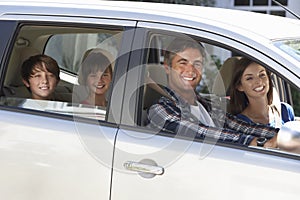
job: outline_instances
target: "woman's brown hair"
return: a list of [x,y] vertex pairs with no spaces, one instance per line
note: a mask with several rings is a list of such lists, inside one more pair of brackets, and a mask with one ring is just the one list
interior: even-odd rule
[[[241,79],[243,74],[246,69],[250,64],[254,63],[256,62],[252,60],[244,57],[238,61],[236,65],[236,69],[234,70],[230,86],[230,99],[229,112],[233,114],[234,115],[241,113],[247,106],[249,102],[248,98],[247,97],[244,92],[238,90],[238,88],[241,84]],[[271,78],[271,73],[267,70],[266,69],[267,76],[269,80],[269,90],[267,94],[268,104],[269,105],[271,105],[273,100],[273,84]]]

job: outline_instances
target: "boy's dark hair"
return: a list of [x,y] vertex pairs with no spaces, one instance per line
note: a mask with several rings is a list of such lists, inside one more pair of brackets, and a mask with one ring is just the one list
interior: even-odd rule
[[55,76],[58,82],[60,80],[59,73],[60,75],[60,70],[58,65],[56,61],[51,57],[46,55],[40,54],[29,57],[27,60],[26,59],[23,63],[21,69],[21,73],[22,79],[28,82],[29,82],[29,78],[33,75],[35,69],[38,69],[43,70],[42,64],[43,62],[47,70]]

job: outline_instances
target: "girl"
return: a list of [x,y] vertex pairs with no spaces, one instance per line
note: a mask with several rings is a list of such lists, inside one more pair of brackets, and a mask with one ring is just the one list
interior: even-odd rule
[[88,97],[80,103],[85,104],[107,107],[107,103],[106,94],[109,89],[112,78],[112,66],[110,61],[101,51],[97,51],[94,49],[86,52],[86,53],[83,59],[80,77],[79,82],[86,86],[88,92]]

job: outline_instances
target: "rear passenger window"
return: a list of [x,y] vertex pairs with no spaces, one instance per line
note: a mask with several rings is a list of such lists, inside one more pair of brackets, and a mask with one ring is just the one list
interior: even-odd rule
[[96,119],[105,120],[108,103],[110,99],[111,84],[114,74],[115,61],[118,54],[123,31],[121,28],[78,28],[55,26],[40,26],[24,25],[20,30],[10,57],[4,81],[3,94],[1,98],[0,104],[8,106],[14,106],[27,109],[71,115]]

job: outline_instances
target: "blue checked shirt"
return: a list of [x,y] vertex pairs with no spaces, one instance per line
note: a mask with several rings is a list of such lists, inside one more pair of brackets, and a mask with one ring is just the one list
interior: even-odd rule
[[185,136],[195,138],[203,138],[207,137],[248,146],[255,137],[265,137],[268,139],[272,138],[278,131],[277,129],[260,124],[248,123],[241,120],[230,114],[223,111],[219,106],[214,106],[218,103],[214,103],[198,96],[198,101],[203,105],[210,115],[217,127],[210,127],[206,126],[199,121],[198,118],[191,114],[190,105],[171,90],[167,88],[164,89],[170,97],[161,97],[156,104],[152,105],[148,111],[148,119],[150,123],[149,126],[156,129],[170,132],[179,136]]

